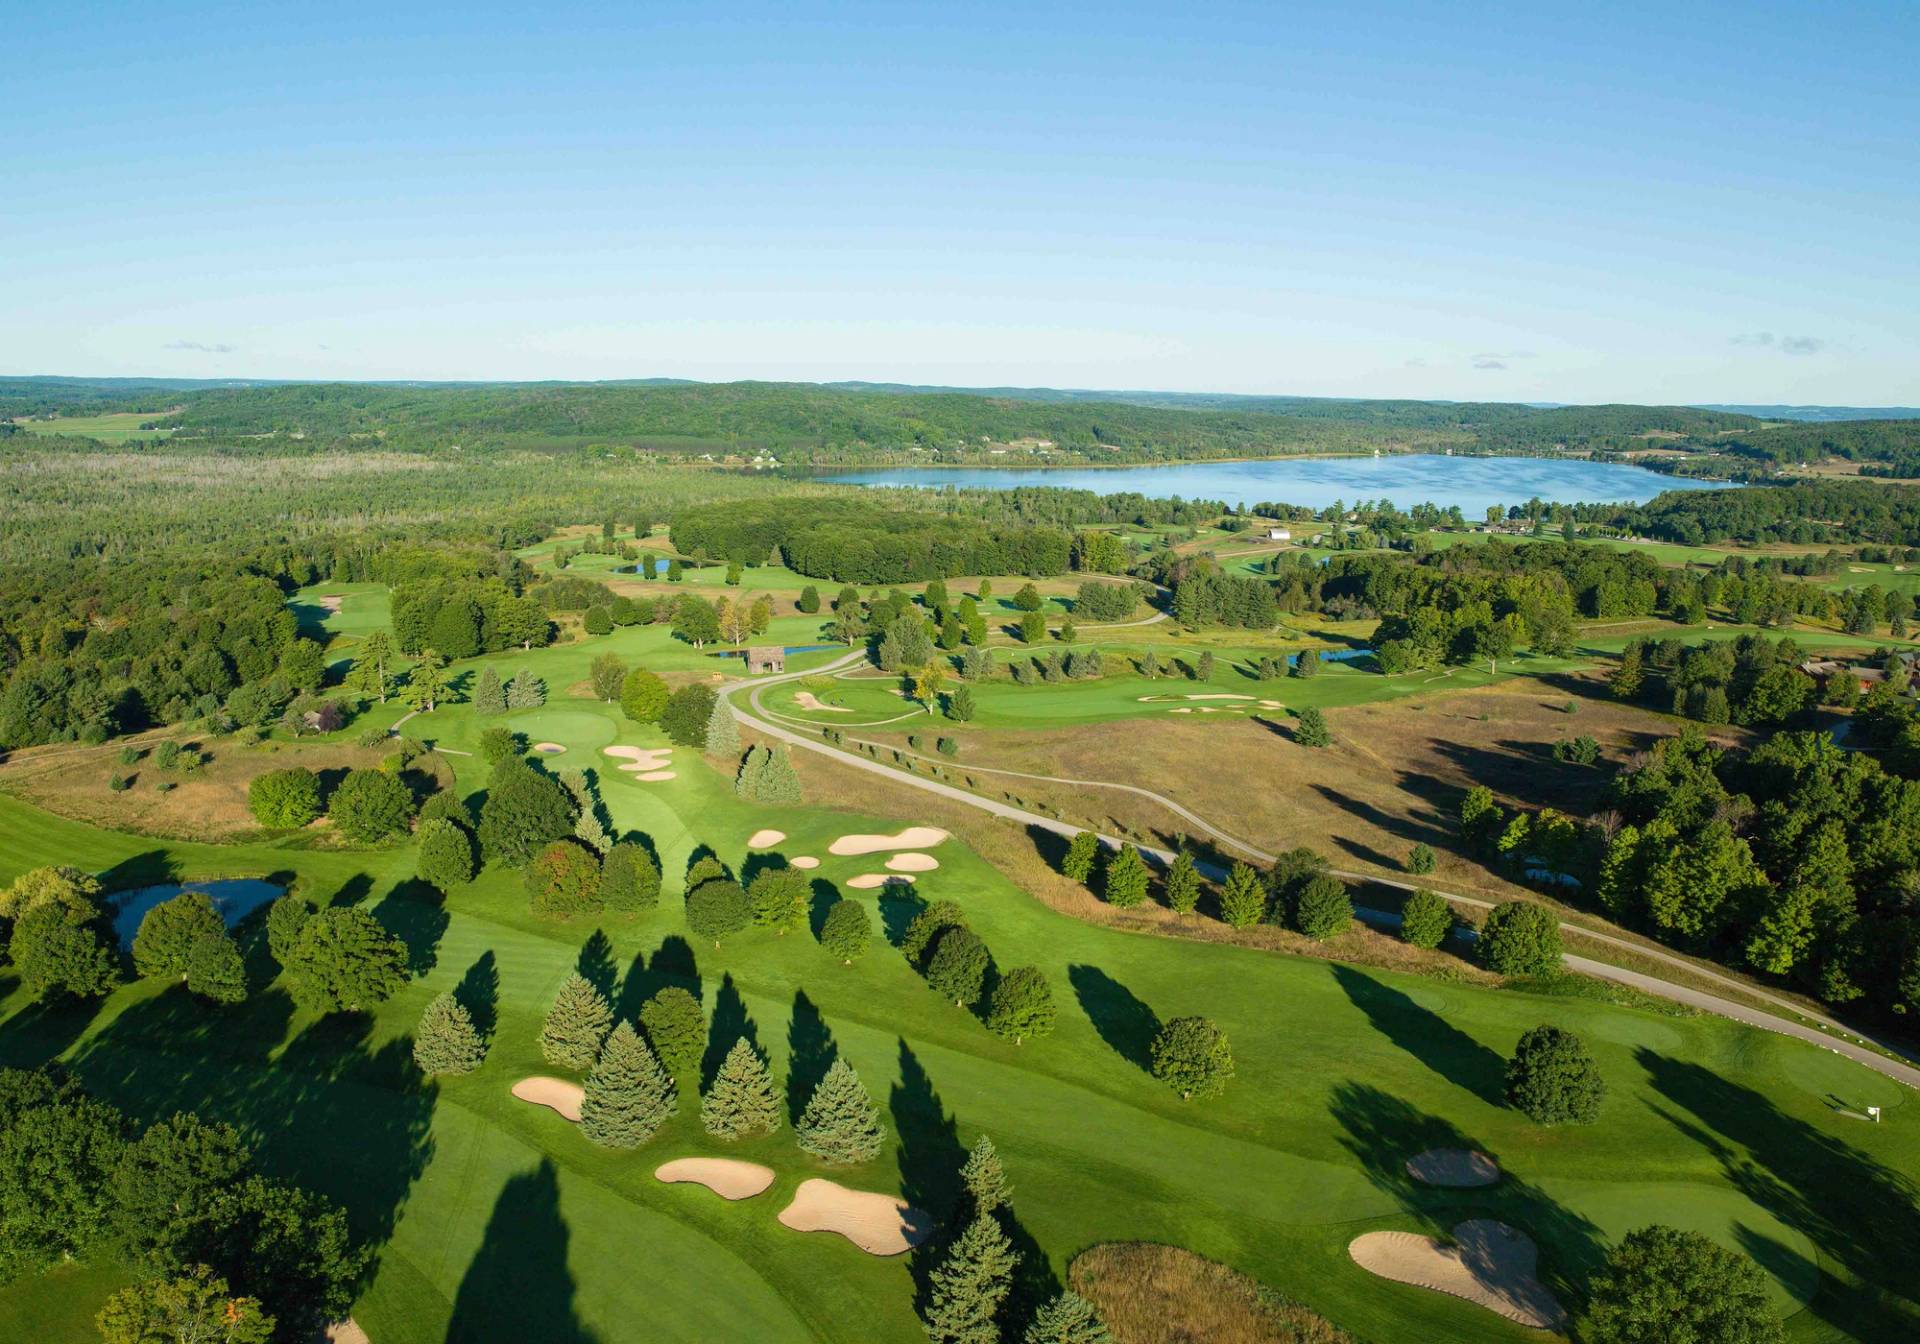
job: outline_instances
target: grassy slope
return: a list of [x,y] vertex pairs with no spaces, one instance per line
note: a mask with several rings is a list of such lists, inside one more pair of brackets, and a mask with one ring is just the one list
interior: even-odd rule
[[[1004,964],[1040,963],[1063,999],[1059,1034],[1016,1049],[935,998],[884,948],[853,970],[830,966],[806,937],[747,933],[721,951],[686,946],[673,883],[659,912],[607,928],[626,999],[690,972],[708,1004],[750,1021],[782,1073],[794,1057],[811,1073],[828,1038],[858,1066],[901,1142],[845,1182],[943,1204],[961,1150],[983,1128],[995,1135],[1019,1188],[1018,1211],[1055,1268],[1092,1241],[1144,1237],[1189,1246],[1274,1283],[1372,1337],[1480,1341],[1528,1336],[1452,1299],[1373,1281],[1346,1262],[1345,1241],[1369,1226],[1444,1228],[1473,1213],[1494,1211],[1540,1236],[1555,1279],[1577,1285],[1606,1240],[1653,1218],[1698,1225],[1762,1257],[1788,1306],[1812,1290],[1819,1272],[1909,1283],[1914,1210],[1890,1173],[1920,1158],[1899,1109],[1878,1129],[1833,1116],[1823,1096],[1901,1107],[1897,1089],[1815,1051],[1712,1020],[1674,1022],[1620,1009],[1449,986],[1238,949],[1119,934],[1053,915],[951,843],[921,890],[962,900]],[[784,1135],[739,1149],[782,1173],[770,1196],[734,1206],[648,1175],[665,1157],[715,1149],[688,1115],[638,1155],[597,1151],[549,1113],[510,1100],[508,1085],[545,1067],[533,1042],[544,1007],[593,930],[533,921],[513,874],[491,873],[441,908],[405,885],[412,856],[159,844],[64,823],[0,799],[0,875],[57,860],[148,876],[163,863],[183,874],[300,871],[316,897],[364,900],[415,944],[432,970],[370,1019],[314,1025],[270,992],[227,1019],[145,985],[122,989],[91,1019],[0,1002],[0,1057],[14,1062],[63,1051],[97,1089],[149,1117],[193,1105],[259,1132],[270,1164],[340,1196],[386,1248],[357,1314],[381,1344],[441,1338],[451,1320],[542,1338],[916,1339],[909,1265],[862,1256],[835,1238],[787,1233],[772,1217],[809,1168]],[[821,854],[832,835],[866,825],[814,811],[743,808],[716,772],[679,752],[679,780],[650,786],[607,771],[601,787],[616,823],[651,834],[673,873],[702,842],[738,865],[746,833],[764,824],[789,832],[786,852]],[[1603,1123],[1590,1130],[1539,1131],[1496,1104],[1499,1059],[1523,1029],[1544,1019],[1586,1031],[1616,1089]],[[404,1034],[431,995],[490,964],[499,975],[497,1046],[478,1075],[421,1088],[403,1062]],[[1153,1016],[1211,1013],[1233,1034],[1240,1075],[1220,1102],[1182,1104],[1137,1067]],[[1495,1193],[1462,1197],[1412,1189],[1394,1171],[1407,1152],[1458,1135],[1497,1154],[1516,1178]],[[570,745],[557,764],[590,764],[605,741],[658,742],[587,701],[509,717],[511,726]],[[1797,1338],[1838,1338],[1820,1319],[1848,1321],[1856,1338],[1891,1338],[1916,1322],[1835,1286],[1796,1321]],[[0,1298],[0,1335],[45,1303],[29,1284]],[[434,715],[433,734],[456,746],[476,727],[464,708]],[[876,863],[828,858],[819,876],[835,882]],[[558,688],[571,649],[536,662]],[[477,760],[457,760],[466,787],[478,783]]]
[[110,445],[118,446],[134,439],[163,439],[174,431],[170,427],[143,431],[140,425],[156,420],[161,414],[157,412],[126,412],[83,416],[62,416],[51,421],[25,420],[19,422],[25,432],[38,435],[88,437]]

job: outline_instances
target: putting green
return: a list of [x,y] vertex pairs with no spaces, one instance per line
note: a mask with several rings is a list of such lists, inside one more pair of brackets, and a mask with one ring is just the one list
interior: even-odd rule
[[500,721],[509,729],[524,736],[530,743],[548,741],[565,746],[568,750],[564,755],[548,758],[555,762],[554,768],[606,768],[609,761],[599,756],[599,749],[614,742],[616,731],[615,723],[604,713],[549,706],[544,708],[510,714]]

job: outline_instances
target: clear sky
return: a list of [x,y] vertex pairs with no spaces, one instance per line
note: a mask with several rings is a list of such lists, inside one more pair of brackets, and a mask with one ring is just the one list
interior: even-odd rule
[[1565,401],[1920,403],[1920,3],[1520,3],[676,5],[88,4],[13,5],[0,29],[0,372],[321,378],[783,378]]

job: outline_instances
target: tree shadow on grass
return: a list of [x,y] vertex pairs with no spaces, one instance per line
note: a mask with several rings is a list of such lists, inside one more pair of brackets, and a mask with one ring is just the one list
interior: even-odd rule
[[125,859],[100,873],[99,877],[103,890],[109,893],[131,888],[137,888],[179,881],[181,873],[171,851],[155,849],[143,852]]
[[819,1010],[803,990],[796,990],[788,1030],[788,1070],[786,1088],[790,1123],[797,1123],[807,1102],[837,1056],[837,1045]]
[[466,1008],[483,1040],[490,1042],[497,1025],[500,976],[494,951],[488,949],[468,968],[454,992],[458,1002]]
[[617,999],[614,1003],[616,1018],[635,1019],[642,1005],[662,989],[672,985],[684,988],[698,1000],[703,999],[703,983],[692,946],[681,935],[674,934],[665,937],[649,959],[644,953],[637,954],[620,985]]
[[1354,968],[1336,963],[1331,966],[1332,974],[1351,1002],[1365,1013],[1372,1027],[1435,1073],[1495,1106],[1504,1103],[1505,1062],[1498,1054],[1448,1022],[1442,1015],[1420,1006],[1409,995]]
[[[1920,1279],[1920,1187],[1911,1175],[1891,1168],[1842,1139],[1782,1110],[1773,1099],[1704,1067],[1642,1047],[1635,1054],[1655,1090],[1677,1108],[1659,1113],[1713,1155],[1733,1187],[1805,1237],[1862,1283],[1815,1294],[1807,1310],[1853,1339],[1920,1339],[1920,1304],[1913,1297],[1913,1284]],[[1822,1279],[1823,1286],[1833,1288],[1831,1275]],[[1830,1124],[1856,1123],[1833,1117]]]
[[313,902],[320,908],[356,906],[366,899],[372,888],[372,878],[362,872],[345,881],[327,900]]
[[1444,1118],[1424,1111],[1369,1084],[1350,1081],[1335,1086],[1328,1109],[1346,1133],[1340,1142],[1357,1158],[1370,1181],[1423,1223],[1430,1234],[1446,1239],[1459,1222],[1476,1217],[1491,1217],[1527,1232],[1541,1248],[1538,1276],[1563,1304],[1574,1310],[1587,1300],[1589,1280],[1605,1258],[1599,1229],[1531,1184],[1504,1170],[1497,1185],[1475,1188],[1436,1187],[1416,1181],[1407,1173],[1406,1160],[1433,1148],[1488,1150]]
[[[100,999],[77,999],[64,995],[49,1001],[27,1003],[12,1014],[0,1020],[0,1067],[33,1068],[58,1058],[80,1038],[102,1008],[104,1001]],[[0,979],[0,1000],[12,996],[18,988],[19,980],[9,976]]]
[[450,922],[441,894],[428,884],[414,878],[394,886],[373,910],[374,918],[407,946],[410,974],[418,978],[435,969],[439,942]]
[[1150,1047],[1162,1024],[1152,1008],[1097,967],[1083,964],[1069,966],[1068,977],[1082,1008],[1105,1043],[1125,1059],[1144,1070],[1151,1066]]
[[765,1052],[758,1038],[758,1029],[729,973],[723,973],[723,979],[716,993],[709,1030],[709,1039],[701,1064],[701,1091],[710,1086],[726,1056],[737,1040],[745,1039],[751,1048],[764,1059]]
[[495,1344],[506,1339],[543,1344],[598,1344],[598,1336],[579,1321],[575,1308],[576,1284],[568,1264],[569,1229],[560,1212],[557,1175],[551,1160],[544,1158],[536,1169],[509,1177],[499,1194],[480,1245],[457,1290],[444,1344]]
[[611,1003],[615,997],[620,978],[611,940],[602,929],[596,928],[583,943],[576,958],[575,972],[588,982],[602,997]]
[[933,1269],[945,1259],[950,1244],[968,1213],[960,1171],[968,1152],[959,1140],[956,1121],[945,1109],[924,1068],[904,1038],[899,1040],[900,1079],[892,1086],[889,1107],[898,1139],[897,1159],[900,1172],[900,1195],[913,1207],[933,1217],[938,1230],[910,1254],[909,1267],[914,1284],[916,1310],[923,1313],[927,1307]]
[[902,945],[906,931],[913,918],[926,908],[927,903],[912,893],[911,889],[901,890],[891,886],[881,887],[877,903],[881,930],[887,942],[896,948]]

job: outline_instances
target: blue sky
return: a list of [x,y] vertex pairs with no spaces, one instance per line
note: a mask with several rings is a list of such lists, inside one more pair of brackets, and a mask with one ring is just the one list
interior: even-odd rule
[[685,7],[629,3],[600,6],[21,5],[8,18],[0,120],[0,372],[325,378],[834,378],[1470,399],[1920,403],[1920,4],[1877,4],[802,5]]

